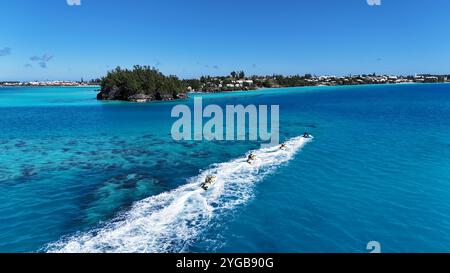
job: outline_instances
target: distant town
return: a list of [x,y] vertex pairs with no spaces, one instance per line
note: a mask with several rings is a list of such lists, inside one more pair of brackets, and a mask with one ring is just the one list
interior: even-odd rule
[[101,83],[98,81],[91,81],[87,82],[83,81],[33,81],[27,82],[11,81],[7,81],[5,82],[0,82],[0,86],[11,87],[22,87],[20,86],[27,87],[46,87],[53,86],[57,87],[68,86],[68,87],[73,86],[88,86],[97,85]]
[[269,76],[252,76],[248,77],[242,72],[232,72],[230,76],[222,77],[201,77],[200,79],[184,80],[188,87],[188,91],[195,92],[217,92],[239,90],[250,90],[262,88],[296,87],[307,86],[328,86],[351,85],[378,84],[423,83],[439,83],[450,82],[450,75],[430,75],[424,74],[420,75],[408,76],[378,75],[374,74],[366,75],[334,76],[319,76],[308,74],[302,76],[298,75],[292,76],[275,75]]
[[[186,88],[188,92],[220,92],[242,90],[253,90],[263,88],[295,87],[308,86],[329,86],[352,85],[375,84],[390,84],[413,83],[441,83],[450,82],[450,75],[433,75],[425,74],[404,76],[366,74],[360,75],[338,76],[318,76],[309,74],[289,76],[278,75],[264,76],[246,76],[243,71],[231,72],[229,76],[203,76],[198,79],[187,79],[181,80]],[[102,84],[102,79],[96,79],[88,81],[32,81],[28,82],[10,81],[0,82],[0,86],[9,87],[49,87],[53,86],[57,87],[65,86],[69,87],[84,86],[94,86]]]

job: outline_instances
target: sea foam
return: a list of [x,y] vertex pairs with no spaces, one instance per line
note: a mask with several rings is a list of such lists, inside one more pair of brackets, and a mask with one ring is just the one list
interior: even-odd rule
[[[153,253],[176,252],[188,252],[189,248],[209,226],[213,220],[247,202],[253,195],[254,184],[260,181],[268,174],[272,173],[278,166],[289,161],[310,140],[302,137],[296,137],[286,142],[287,146],[286,150],[281,150],[277,147],[259,149],[251,152],[258,158],[250,165],[244,157],[220,164],[215,164],[195,177],[189,179],[187,184],[174,190],[144,199],[134,204],[130,210],[99,228],[86,232],[63,238],[57,242],[49,244],[44,250],[48,252],[79,253],[96,253],[101,252],[116,253]],[[200,186],[208,175],[217,175],[217,181],[208,191],[204,191]]]

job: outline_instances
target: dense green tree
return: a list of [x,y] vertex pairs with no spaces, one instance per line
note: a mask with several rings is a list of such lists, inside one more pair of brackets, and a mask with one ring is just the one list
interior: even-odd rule
[[137,95],[142,95],[156,100],[169,99],[174,99],[186,92],[186,85],[175,76],[166,76],[164,75],[156,69],[148,66],[134,66],[132,70],[122,68],[118,67],[114,70],[108,72],[106,77],[101,80],[101,92],[98,97],[101,99],[107,99],[128,100]]
[[186,86],[191,87],[192,89],[197,91],[201,89],[202,83],[202,81],[197,79],[190,79],[182,81],[184,82]]

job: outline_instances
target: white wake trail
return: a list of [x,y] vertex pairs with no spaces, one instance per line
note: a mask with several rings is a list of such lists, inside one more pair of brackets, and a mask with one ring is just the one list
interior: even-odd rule
[[[201,172],[198,176],[191,178],[187,184],[172,191],[144,199],[134,204],[130,210],[102,227],[85,233],[65,238],[46,247],[46,252],[89,253],[107,252],[132,253],[147,253],[186,252],[202,231],[206,230],[212,219],[246,202],[252,197],[253,185],[282,164],[289,161],[310,140],[302,137],[296,137],[286,142],[287,146],[286,150],[281,150],[277,147],[267,148],[252,151],[257,157],[256,161],[251,165],[247,163],[244,157],[227,162],[213,165],[210,169]],[[217,175],[217,181],[207,192],[200,187],[208,175]]]

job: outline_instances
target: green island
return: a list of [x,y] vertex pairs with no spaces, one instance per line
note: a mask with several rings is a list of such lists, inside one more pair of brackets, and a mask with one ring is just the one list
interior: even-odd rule
[[131,69],[123,69],[119,67],[109,72],[102,79],[92,80],[92,84],[98,82],[101,87],[100,92],[97,96],[97,100],[120,100],[134,102],[167,101],[187,98],[187,93],[192,92],[223,92],[241,90],[254,90],[262,88],[294,87],[309,86],[328,86],[347,85],[380,84],[423,83],[441,83],[450,81],[449,75],[434,75],[424,74],[412,76],[399,76],[370,74],[343,76],[318,76],[310,74],[287,76],[281,75],[259,76],[254,75],[249,77],[245,75],[244,71],[233,71],[227,76],[203,76],[198,79],[180,79],[175,75],[166,76],[157,69],[153,67],[136,65]]
[[97,100],[120,100],[136,102],[163,101],[186,98],[186,94],[187,90],[185,84],[175,76],[166,76],[164,75],[156,69],[148,66],[134,66],[132,70],[122,68],[118,67],[114,70],[107,73],[105,77],[101,79],[101,88],[100,92],[97,96]]

